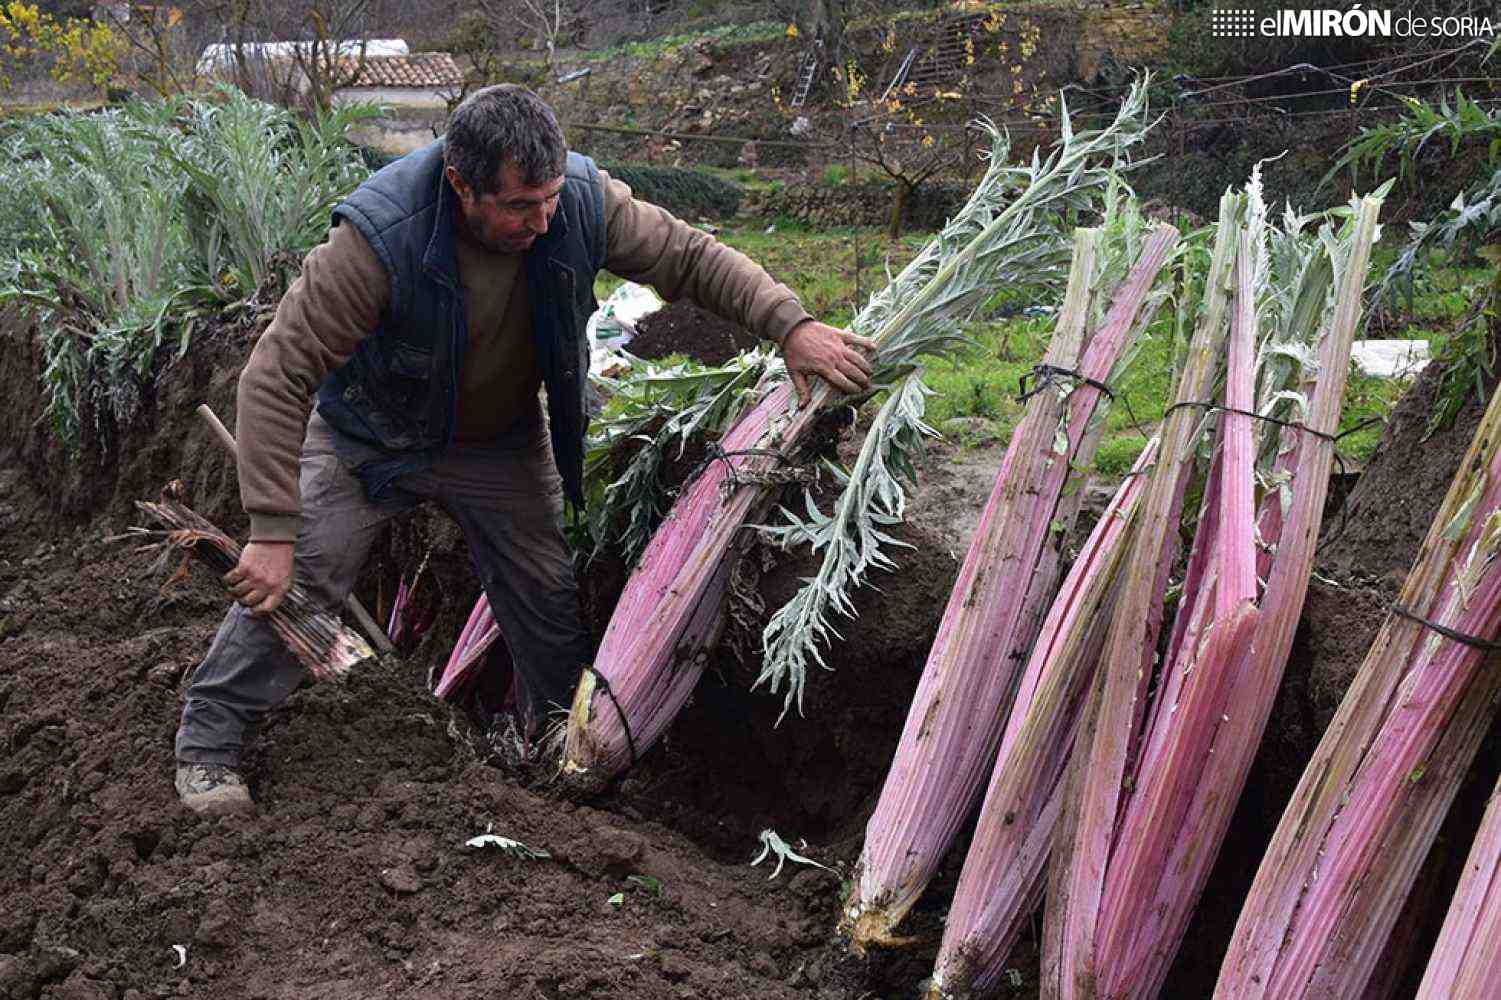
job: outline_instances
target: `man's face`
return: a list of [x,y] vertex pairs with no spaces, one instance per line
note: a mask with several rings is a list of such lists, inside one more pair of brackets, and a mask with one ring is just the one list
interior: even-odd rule
[[446,175],[459,198],[464,226],[472,238],[482,246],[494,253],[520,253],[530,249],[537,237],[546,234],[565,182],[562,175],[540,186],[528,186],[515,166],[507,164],[502,167],[500,190],[490,194],[480,194],[467,184],[452,167],[446,168]]

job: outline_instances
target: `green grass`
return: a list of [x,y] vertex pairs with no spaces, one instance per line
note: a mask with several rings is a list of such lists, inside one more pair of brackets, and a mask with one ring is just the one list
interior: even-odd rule
[[[787,220],[737,221],[717,232],[718,238],[766,268],[773,277],[792,288],[815,317],[838,326],[849,322],[857,306],[855,257],[857,249],[861,260],[858,301],[861,305],[876,288],[884,286],[888,258],[893,271],[900,269],[926,243],[925,234],[910,235],[892,243],[879,227],[841,227],[817,231]],[[601,274],[595,285],[596,296],[602,300],[622,282],[612,275]]]
[[1102,475],[1116,477],[1124,477],[1131,469],[1147,443],[1147,438],[1131,433],[1126,433],[1102,442],[1095,459],[1095,469]]
[[1372,419],[1379,418],[1381,422],[1341,438],[1336,449],[1347,460],[1361,466],[1373,455],[1382,435],[1384,424],[1408,383],[1404,381],[1377,378],[1362,373],[1352,365],[1339,426],[1340,432],[1347,432]]
[[[786,220],[775,221],[773,232],[766,231],[773,223],[762,221],[728,227],[719,238],[752,258],[796,292],[813,315],[836,325],[847,323],[872,292],[885,284],[887,260],[893,272],[905,265],[928,240],[925,234],[913,234],[891,242],[879,227],[839,227],[817,230]],[[857,302],[856,255],[860,258]]]
[[785,36],[786,24],[767,21],[760,21],[742,25],[727,25],[696,32],[659,37],[648,41],[630,42],[586,53],[582,57],[583,61],[592,62],[608,61],[623,58],[648,59],[658,57],[698,42],[710,42],[724,44],[745,44],[768,41]]
[[[1052,316],[1032,318],[1020,317],[973,325],[969,331],[975,345],[953,357],[927,359],[927,383],[937,394],[929,403],[929,417],[937,427],[950,418],[980,416],[996,421],[1004,437],[1009,435],[1024,412],[1020,400],[1020,380],[1044,355],[1052,327]],[[1115,394],[1122,404],[1111,407],[1096,465],[1100,472],[1114,476],[1126,472],[1146,442],[1142,432],[1150,433],[1163,414],[1170,391],[1171,325],[1165,317],[1154,324]]]

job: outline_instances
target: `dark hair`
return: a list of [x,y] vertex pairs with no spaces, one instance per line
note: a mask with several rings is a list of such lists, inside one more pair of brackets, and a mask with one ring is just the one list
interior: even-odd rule
[[467,97],[453,112],[446,133],[445,160],[479,195],[499,191],[501,168],[508,163],[515,166],[528,186],[541,186],[564,174],[567,149],[563,133],[551,108],[529,89],[515,84],[497,84],[479,90]]

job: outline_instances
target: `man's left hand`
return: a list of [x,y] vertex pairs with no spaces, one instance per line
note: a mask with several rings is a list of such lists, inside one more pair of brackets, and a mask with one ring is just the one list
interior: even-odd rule
[[801,404],[806,406],[811,398],[811,374],[821,377],[840,393],[851,394],[862,391],[869,387],[873,366],[867,355],[875,353],[877,345],[870,339],[806,318],[783,339],[781,350]]

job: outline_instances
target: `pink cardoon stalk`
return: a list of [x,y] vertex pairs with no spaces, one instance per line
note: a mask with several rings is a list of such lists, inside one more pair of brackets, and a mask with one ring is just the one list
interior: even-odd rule
[[[1197,789],[1205,787],[1202,758],[1213,754],[1214,736],[1224,719],[1236,664],[1247,656],[1261,615],[1256,606],[1254,490],[1253,486],[1254,432],[1250,416],[1228,411],[1220,416],[1222,459],[1218,462],[1217,511],[1211,570],[1214,577],[1212,618],[1179,648],[1183,659],[1166,665],[1160,701],[1135,774],[1135,792],[1128,800],[1107,869],[1091,962],[1076,973],[1094,978],[1099,997],[1155,997],[1158,985],[1147,967],[1171,958],[1177,940],[1162,941],[1158,922],[1173,924],[1179,912],[1191,913],[1198,887],[1182,885],[1168,867],[1168,857],[1182,840],[1202,837],[1197,828],[1182,826],[1192,815]],[[1256,326],[1251,277],[1252,255],[1248,236],[1242,230],[1236,264],[1236,284],[1225,400],[1229,410],[1251,411],[1254,406],[1254,357]],[[1184,597],[1195,611],[1212,603],[1185,588]],[[1222,796],[1234,802],[1237,789]],[[1213,858],[1217,837],[1206,853]]]
[[407,627],[406,616],[410,600],[411,590],[404,576],[399,582],[397,591],[393,601],[386,631],[387,636],[394,644],[404,637]]
[[[1278,468],[1296,459],[1292,504],[1283,512],[1280,491],[1268,497],[1257,519],[1250,505],[1250,418],[1225,414],[1219,486],[1223,500],[1214,536],[1214,617],[1201,623],[1205,596],[1184,587],[1190,622],[1185,643],[1173,650],[1165,667],[1158,704],[1109,860],[1091,967],[1074,970],[1074,981],[1087,984],[1079,996],[1148,999],[1158,995],[1215,859],[1258,746],[1280,681],[1305,597],[1326,495],[1344,382],[1380,199],[1363,201],[1331,328],[1322,340],[1319,377],[1305,420],[1320,436],[1288,432],[1300,440],[1279,458]],[[1238,263],[1236,324],[1232,336],[1227,406],[1250,410],[1249,343],[1251,288],[1249,246],[1242,242]],[[1270,566],[1265,593],[1255,604],[1257,564]],[[1274,554],[1256,552],[1252,530],[1259,523]]]
[[[1257,873],[1222,969],[1215,996],[1224,1000],[1250,998],[1357,998],[1366,990],[1423,859],[1494,715],[1501,680],[1492,655],[1394,613],[1385,623],[1304,774]],[[1494,571],[1501,535],[1501,398],[1495,395],[1403,589],[1401,604],[1421,617],[1493,643],[1501,629],[1501,574]]]
[[482,661],[484,655],[493,643],[500,637],[487,596],[481,592],[452,651],[433,693],[438,699],[446,699],[461,687],[471,670]]
[[[1048,603],[1057,576],[1041,581],[1037,570],[1046,545],[1055,532],[1055,516],[1073,459],[1086,464],[1093,458],[1079,449],[1104,394],[1092,386],[1080,383],[1065,401],[1049,390],[1033,396],[1013,437],[951,595],[919,684],[889,773],[867,830],[866,842],[840,923],[855,950],[898,942],[892,932],[923,891],[981,791],[1004,728],[1009,701],[1040,625],[1036,611]],[[1155,227],[1099,329],[1082,351],[1096,232],[1078,233],[1068,294],[1044,364],[1077,370],[1093,380],[1105,381],[1137,330],[1143,305],[1179,236],[1172,226]]]
[[[1122,588],[1112,617],[1101,680],[1093,687],[1066,783],[1066,801],[1056,838],[1054,863],[1050,866],[1041,985],[1043,998],[1089,997],[1096,926],[1132,742],[1145,714],[1144,698],[1163,617],[1163,599],[1169,571],[1177,557],[1180,510],[1194,460],[1194,439],[1203,416],[1194,405],[1172,408],[1164,421],[1157,461],[1139,513],[1139,527],[1123,570]],[[1198,322],[1178,384],[1176,403],[1203,403],[1213,386],[1225,337],[1230,267],[1234,259],[1236,197],[1228,193],[1222,198],[1219,227],[1206,288],[1207,302]]]
[[1497,987],[1497,973],[1501,966],[1501,785],[1493,792],[1483,820],[1465,863],[1463,873],[1417,995],[1417,1000],[1449,1000],[1493,995]]
[[1010,949],[1029,918],[1042,887],[1044,865],[1061,807],[1063,774],[1077,730],[1085,692],[1094,677],[1108,627],[1118,568],[1128,547],[1137,504],[1147,485],[1146,473],[1157,455],[1157,440],[1151,440],[1101,516],[1062,585],[1032,651],[1008,720],[975,833],[948,916],[928,996],[935,998],[991,992],[1000,981]]
[[[663,735],[704,670],[702,650],[717,629],[732,560],[725,558],[736,536],[767,492],[756,483],[738,484],[730,477],[772,471],[776,459],[770,455],[744,453],[798,440],[817,417],[820,402],[830,394],[822,384],[806,407],[793,408],[791,384],[783,381],[742,418],[719,444],[728,457],[712,461],[693,481],[646,548],[615,609],[597,655],[595,667],[585,672],[577,689],[567,728],[562,771],[583,791],[605,783]],[[608,686],[598,684],[601,672]]]
[[[1190,566],[1170,651],[1202,672],[1245,646],[1255,619],[1254,529],[1252,471],[1254,454],[1251,418],[1227,411],[1220,419],[1219,448],[1205,495],[1205,509]],[[1201,710],[1197,718],[1188,712],[1177,718],[1184,674],[1170,661],[1162,673],[1161,690],[1150,714],[1151,724],[1141,739],[1141,758],[1136,797],[1122,796],[1122,807],[1109,821],[1102,892],[1092,901],[1101,911],[1092,915],[1095,938],[1073,952],[1079,965],[1061,971],[1064,983],[1083,983],[1082,996],[1116,996],[1106,985],[1116,965],[1111,951],[1095,942],[1107,936],[1114,925],[1112,910],[1130,890],[1142,891],[1134,876],[1161,870],[1160,856],[1167,848],[1152,832],[1133,828],[1142,801],[1157,801],[1166,812],[1182,808],[1188,789],[1154,787],[1152,781],[1177,750],[1164,735],[1171,732],[1199,735],[1212,724]],[[1226,406],[1247,411],[1252,405],[1255,320],[1251,296],[1249,244],[1242,232],[1235,267],[1237,291],[1231,327]],[[1133,734],[1124,731],[1116,737],[1129,742]],[[1126,750],[1128,761],[1136,751]]]

